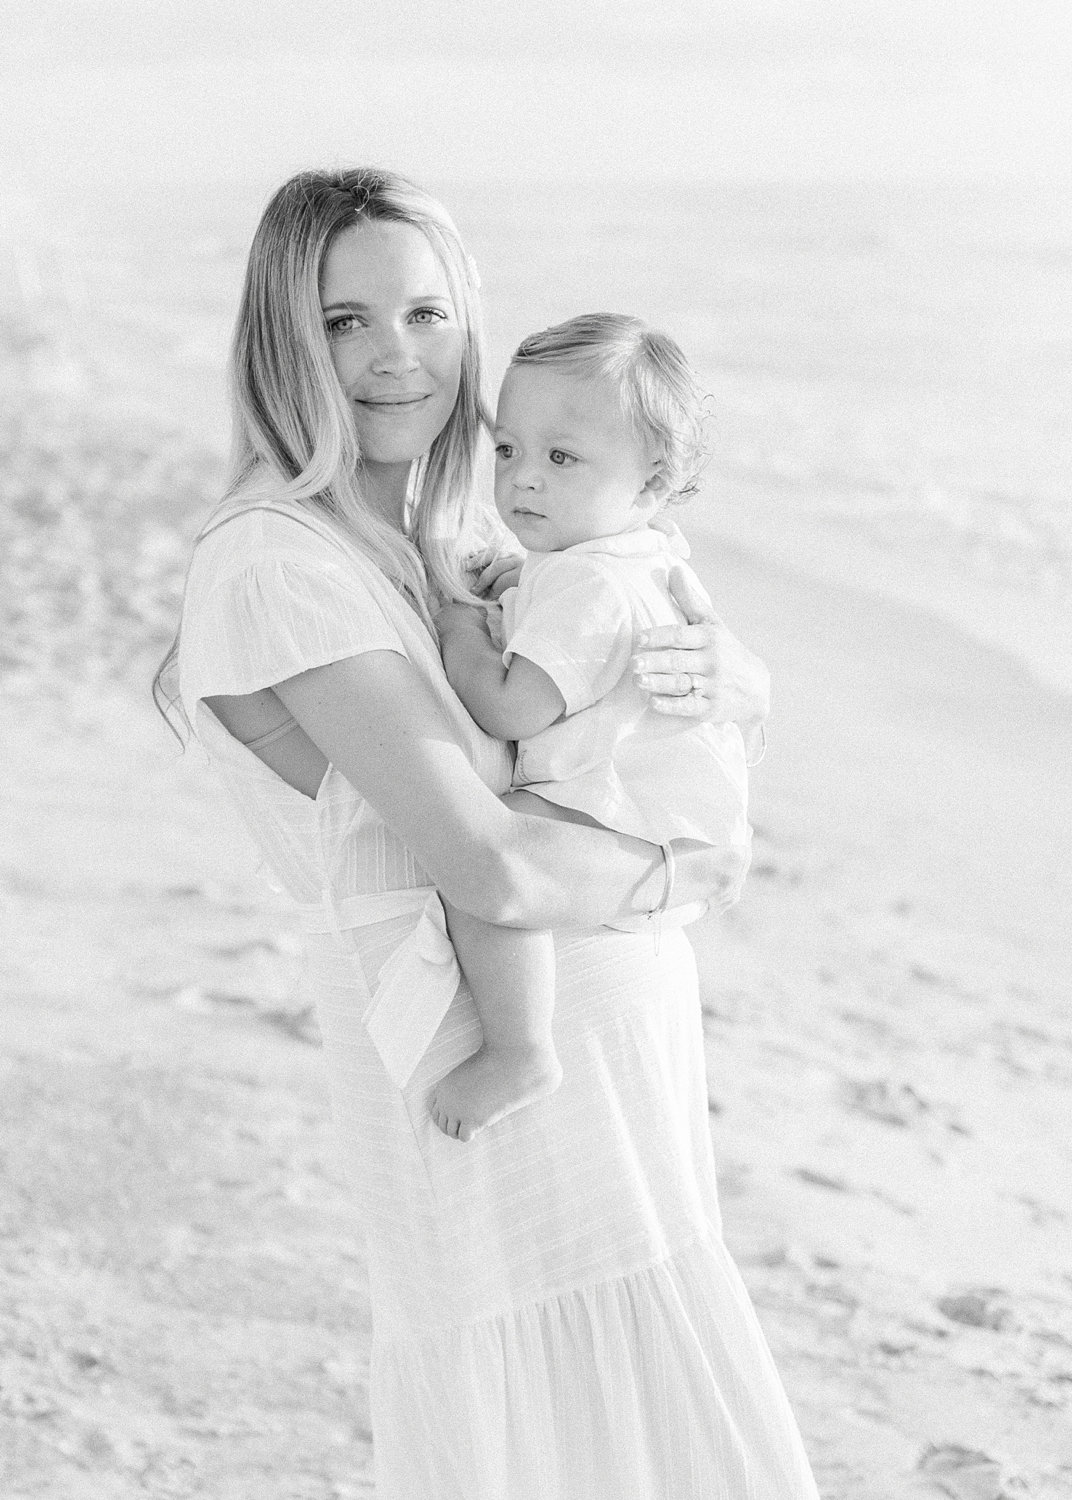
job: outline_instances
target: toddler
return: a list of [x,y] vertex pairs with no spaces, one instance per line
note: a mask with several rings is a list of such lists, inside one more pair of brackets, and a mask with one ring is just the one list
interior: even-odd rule
[[[747,780],[743,742],[737,726],[655,714],[628,669],[637,633],[682,619],[669,593],[668,575],[689,553],[679,532],[659,514],[667,503],[694,493],[702,454],[702,394],[677,344],[634,317],[593,313],[524,339],[505,374],[497,408],[495,502],[502,520],[529,552],[517,586],[503,596],[502,645],[493,640],[482,611],[453,605],[440,616],[444,670],[473,718],[491,735],[518,742],[511,805],[526,812],[590,822],[662,845],[666,867],[662,909],[669,904],[675,839],[725,848],[731,876],[722,906],[738,898],[748,861]],[[556,1089],[563,1076],[553,1043],[554,959],[552,934],[495,927],[448,907],[448,927],[484,1029],[482,1048],[444,1077],[433,1092],[432,1115],[439,1128],[461,1140]],[[654,917],[680,926],[706,910],[696,905]]]

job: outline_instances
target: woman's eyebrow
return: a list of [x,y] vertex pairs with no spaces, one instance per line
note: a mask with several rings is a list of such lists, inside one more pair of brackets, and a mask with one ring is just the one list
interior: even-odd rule
[[[327,304],[321,304],[321,310],[325,313],[337,311],[351,311],[366,312],[370,310],[370,305],[356,299],[345,299]],[[408,307],[414,307],[430,302],[450,303],[452,299],[448,293],[440,291],[432,291],[416,295],[408,299],[405,304]]]

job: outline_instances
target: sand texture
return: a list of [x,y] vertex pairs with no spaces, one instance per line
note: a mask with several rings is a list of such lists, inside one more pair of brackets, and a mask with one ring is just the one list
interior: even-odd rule
[[[49,327],[8,318],[0,329],[0,785],[0,1498],[66,1500],[327,1500],[372,1494],[366,1383],[369,1326],[360,1230],[342,1190],[293,918],[265,888],[251,851],[195,751],[182,758],[148,705],[147,679],[177,617],[186,547],[220,478],[220,458],[163,426],[149,373],[176,390],[173,365],[141,357],[151,320],[92,340],[74,357]],[[775,568],[763,555],[705,543],[688,517],[698,567],[735,629],[770,661],[776,689],[768,758],[754,776],[755,862],[742,904],[720,922],[698,925],[713,1129],[727,1231],[789,1389],[825,1500],[1067,1500],[1072,1486],[1072,1046],[1068,912],[1072,907],[1072,702],[1037,687],[1017,666],[919,612]],[[132,371],[147,371],[143,408],[131,404]]]
[[[798,1414],[826,1500],[1053,1499],[1072,1493],[1072,1031],[1067,1017],[1071,710],[1001,658],[908,611],[773,572],[752,558],[697,546],[697,562],[736,628],[770,659],[777,687],[768,758],[754,778],[755,863],[743,903],[724,919],[693,929],[701,958],[713,1129],[727,1229]],[[16,676],[0,729],[3,783],[0,1277],[0,1444],[3,1500],[205,1496],[225,1500],[324,1500],[372,1494],[366,1384],[369,1324],[359,1231],[341,1187],[293,919],[262,885],[253,855],[194,751],[181,759],[130,675],[48,697]]]

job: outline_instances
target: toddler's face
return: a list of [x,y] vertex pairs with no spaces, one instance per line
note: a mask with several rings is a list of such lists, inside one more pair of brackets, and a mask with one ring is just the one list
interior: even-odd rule
[[513,366],[508,369],[500,391],[495,432],[496,455],[495,498],[500,516],[525,548],[539,552],[557,551],[583,541],[616,534],[643,525],[659,507],[662,492],[655,465],[646,454],[620,404],[617,391],[608,379],[583,379],[563,366]]

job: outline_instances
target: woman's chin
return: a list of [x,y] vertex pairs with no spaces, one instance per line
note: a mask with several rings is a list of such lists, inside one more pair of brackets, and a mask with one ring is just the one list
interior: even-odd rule
[[370,467],[389,468],[412,463],[427,453],[432,444],[435,435],[428,439],[422,434],[406,440],[400,433],[395,441],[387,442],[371,440],[359,430],[358,439],[361,453],[366,465]]
[[396,418],[381,419],[374,417],[370,420],[359,419],[356,424],[359,444],[366,464],[388,466],[411,463],[426,454],[443,428],[444,423],[429,421],[400,420]]

